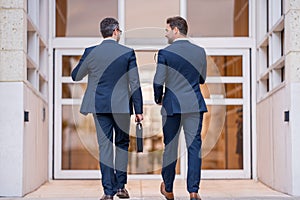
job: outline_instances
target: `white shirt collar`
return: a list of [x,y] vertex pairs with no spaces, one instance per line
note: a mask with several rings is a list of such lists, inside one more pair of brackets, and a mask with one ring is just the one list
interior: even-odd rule
[[186,37],[182,37],[184,38],[178,38],[173,41],[173,42],[178,41],[188,41],[190,40]]
[[112,37],[108,37],[103,39],[104,40],[112,40],[116,41],[117,40]]

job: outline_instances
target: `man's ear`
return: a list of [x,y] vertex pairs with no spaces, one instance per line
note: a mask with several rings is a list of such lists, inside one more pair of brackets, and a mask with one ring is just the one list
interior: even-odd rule
[[175,26],[173,30],[175,30],[175,34],[176,34],[180,33],[179,29],[176,27]]
[[116,31],[117,32],[116,28],[113,32],[112,36],[116,36],[117,35]]

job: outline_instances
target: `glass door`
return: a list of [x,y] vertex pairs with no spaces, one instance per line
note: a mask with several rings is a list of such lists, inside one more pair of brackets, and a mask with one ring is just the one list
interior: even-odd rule
[[211,49],[207,49],[207,59],[208,63],[207,80],[205,85],[201,86],[208,108],[208,113],[205,113],[202,134],[203,143],[202,150],[202,154],[203,162],[202,167],[203,171],[202,176],[204,178],[251,178],[250,147],[250,71],[249,50],[239,49],[221,49],[215,50]]
[[[57,49],[55,52],[55,138],[54,150],[55,148],[54,177],[58,179],[100,178],[98,159],[98,147],[97,143],[96,132],[92,115],[85,116],[79,113],[80,106],[83,95],[87,85],[87,80],[86,78],[79,82],[73,82],[70,75],[72,70],[77,64],[84,50],[61,50]],[[155,178],[160,178],[162,153],[163,151],[162,132],[160,112],[160,107],[154,103],[153,98],[152,79],[153,79],[156,66],[154,58],[158,50],[136,50],[136,55],[139,68],[142,89],[144,101],[144,119],[143,123],[144,153],[136,153],[136,145],[134,116],[132,120],[130,131],[129,159],[128,170],[129,175],[133,178],[145,178],[145,176]],[[180,157],[177,166],[177,176],[181,177],[181,170],[183,160]]]
[[85,79],[80,82],[73,82],[71,78],[71,72],[78,62],[84,50],[55,50],[55,81],[54,85],[55,103],[55,118],[54,122],[55,126],[54,143],[54,178],[70,179],[83,178],[100,178],[98,159],[98,149],[93,118],[91,115],[85,116],[80,114],[79,111],[82,96],[83,96],[86,86],[87,79]]
[[[239,49],[207,49],[208,75],[206,84],[201,87],[209,112],[205,114],[202,135],[203,142],[202,153],[203,160],[202,173],[202,178],[250,178],[250,75],[249,50]],[[98,150],[94,123],[91,115],[83,116],[79,112],[82,97],[85,91],[87,79],[77,82],[73,82],[70,76],[72,70],[78,62],[84,49],[55,49],[55,110],[54,175],[55,179],[76,179],[81,178],[88,179],[101,178],[98,161]],[[154,104],[152,82],[156,67],[155,58],[158,49],[148,49],[138,48],[136,52],[144,100],[144,107],[145,119],[143,123],[144,131],[144,153],[137,154],[135,149],[134,122],[132,117],[131,130],[131,141],[129,149],[129,156],[128,173],[131,178],[160,178],[162,153],[163,149],[160,107]],[[182,132],[180,141],[179,160],[177,166],[177,176],[183,178],[187,172],[186,159],[186,154],[184,138]]]
[[[134,149],[130,149],[130,155],[129,173],[132,177],[141,178],[151,177],[154,178],[160,178],[162,162],[162,156],[164,147],[163,142],[162,121],[160,112],[161,106],[156,105],[154,101],[153,80],[156,68],[156,55],[159,50],[153,49],[140,48],[135,50],[139,72],[143,96],[144,104],[144,119],[143,123],[144,139],[144,154],[135,154],[135,139],[133,136],[130,145]],[[176,169],[176,173],[178,177],[182,177],[184,170],[184,157],[182,160],[182,155],[179,155]],[[135,131],[134,123],[132,123],[131,131],[131,135],[135,136],[134,135],[134,129]],[[181,147],[183,144],[181,141],[179,148],[179,152],[181,152]]]

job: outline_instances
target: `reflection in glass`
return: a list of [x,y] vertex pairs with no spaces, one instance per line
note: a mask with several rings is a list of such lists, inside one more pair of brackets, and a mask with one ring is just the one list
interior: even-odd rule
[[[96,132],[92,115],[84,116],[79,113],[79,106],[74,106],[63,105],[62,110],[62,169],[67,170],[90,170],[99,168],[98,161],[98,149]],[[143,134],[144,138],[144,152],[137,154],[136,151],[136,147],[135,126],[134,117],[132,117],[132,121],[130,129],[130,138],[129,155],[128,174],[160,174],[163,149],[162,132],[162,125],[160,113],[160,106],[154,105],[145,105],[144,108]],[[178,159],[176,170],[177,175],[180,173],[180,159]]]
[[243,98],[242,94],[242,86],[244,86],[240,83],[207,83],[204,85],[200,85],[201,90],[204,97],[205,98],[207,99],[212,98]]
[[203,124],[202,137],[203,141],[202,152],[203,161],[202,166],[203,169],[243,169],[243,112],[242,105],[229,105],[225,106],[221,105],[212,105],[208,107],[209,112],[204,115],[204,120]]
[[162,156],[163,149],[162,136],[162,132],[160,112],[160,107],[155,105],[145,105],[144,108],[143,132],[144,142],[144,152],[136,154],[136,145],[135,128],[135,124],[133,118],[131,123],[130,132],[130,144],[129,151],[131,152],[129,155],[129,168],[128,172],[131,174],[156,174],[160,173]]
[[[249,37],[249,0],[187,0],[187,19],[189,23],[189,35],[192,37]],[[56,37],[99,37],[99,22],[105,17],[110,16],[118,19],[118,0],[89,0],[87,4],[85,0],[56,0]],[[166,18],[173,16],[180,15],[180,0],[163,0],[165,1],[155,0],[150,1],[144,0],[125,0],[125,27],[127,39],[138,38],[163,38]]]
[[88,170],[99,169],[98,156],[98,150],[97,139],[95,130],[94,125],[94,121],[91,115],[85,116],[79,113],[79,106],[75,106],[63,105],[62,108],[62,164],[62,170]]
[[[208,105],[208,112],[204,115],[204,119],[202,133],[203,144],[202,148],[203,164],[203,169],[243,169],[243,105]],[[160,174],[163,149],[164,148],[163,141],[162,125],[160,111],[161,107],[153,103],[153,95],[152,82],[156,67],[155,60],[156,51],[141,51],[136,50],[136,55],[139,68],[140,78],[144,99],[144,119],[143,123],[144,133],[144,153],[136,154],[136,145],[134,116],[132,119],[130,137],[128,174]],[[62,105],[62,168],[66,170],[75,169],[98,169],[98,150],[96,132],[92,115],[84,116],[79,113],[79,105]],[[242,56],[208,56],[208,77],[229,76],[242,77]],[[209,99],[213,95],[222,95],[223,98],[243,98],[243,83],[223,83],[208,83],[200,86],[205,98]],[[86,83],[62,83],[62,98],[81,98],[86,88]],[[63,76],[69,77],[72,70],[76,65],[81,56],[63,56]],[[180,175],[180,158],[177,163],[176,173]]]
[[[161,106],[155,105],[145,105],[144,108],[143,132],[144,142],[144,153],[136,153],[136,145],[135,128],[135,124],[133,116],[132,121],[130,129],[130,144],[129,151],[132,153],[129,153],[129,174],[160,174],[162,166],[162,157],[164,146],[163,142],[162,123],[162,119],[160,113]],[[176,174],[180,174],[180,158],[178,158],[176,169]]]
[[78,99],[82,98],[86,89],[87,85],[86,83],[63,83],[62,86],[62,98],[71,98]]
[[242,71],[242,56],[209,56],[207,59],[207,76],[215,76],[213,77],[220,76],[243,76]]
[[189,23],[189,35],[192,37],[240,37],[238,36],[248,37],[249,35],[248,31],[249,23],[249,0],[187,0],[187,19]]
[[105,17],[109,16],[117,18],[118,14],[118,0],[87,0],[56,0],[56,37],[98,37],[101,35],[99,29],[99,22]]
[[79,61],[81,57],[82,56],[65,56],[65,54],[62,58],[62,76],[71,76],[71,73],[74,68],[75,68]]
[[[129,174],[161,174],[163,147],[164,149],[163,140],[162,125],[161,116],[160,112],[161,106],[154,104],[153,98],[153,88],[152,84],[154,75],[156,69],[156,65],[155,56],[157,53],[157,51],[135,51],[136,55],[143,95],[144,105],[143,135],[144,137],[144,153],[140,154],[136,153],[135,125],[134,120],[132,120],[130,132],[131,137],[129,151],[131,152],[129,155]],[[176,173],[180,175],[180,159],[178,159],[176,169]]]
[[[148,40],[142,40],[145,42],[149,41],[149,44],[153,44],[153,42],[164,43],[167,41],[164,37],[165,33],[166,20],[168,17],[175,16],[180,14],[180,4],[179,0],[150,0],[152,1],[146,0],[125,0],[125,16],[126,44],[131,44],[137,40],[135,39],[142,38],[148,38]],[[156,39],[150,41],[149,38]]]
[[157,53],[157,51],[135,51],[136,55],[137,62],[142,90],[143,98],[144,102],[150,103],[154,103],[154,98],[153,83],[153,79],[155,72],[156,68],[156,64],[155,57]]

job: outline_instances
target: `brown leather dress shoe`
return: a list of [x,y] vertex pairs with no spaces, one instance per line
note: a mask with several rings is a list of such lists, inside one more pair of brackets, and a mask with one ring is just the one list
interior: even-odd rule
[[113,200],[113,196],[109,195],[103,195],[101,199],[99,200]]
[[200,195],[197,193],[190,193],[190,200],[201,200]]
[[129,193],[128,192],[125,188],[123,189],[118,189],[117,194],[116,194],[119,198],[124,199],[129,198]]
[[165,189],[165,184],[162,182],[160,186],[160,191],[163,196],[168,200],[174,200],[174,196],[173,192],[167,192]]

